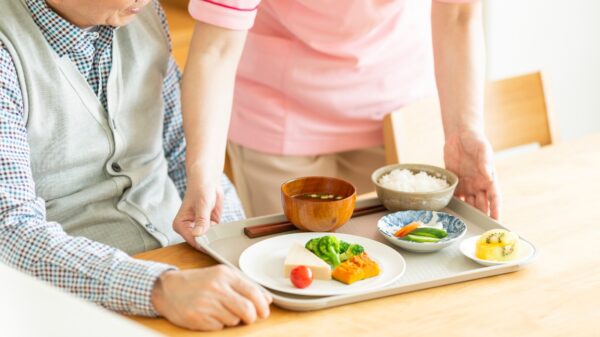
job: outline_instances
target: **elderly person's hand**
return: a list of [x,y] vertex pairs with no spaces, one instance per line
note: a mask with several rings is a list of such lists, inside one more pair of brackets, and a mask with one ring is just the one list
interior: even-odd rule
[[473,132],[464,132],[447,137],[444,150],[444,156],[447,169],[457,174],[460,181],[454,194],[497,220],[500,214],[501,198],[498,182],[494,173],[493,152],[491,147],[487,139],[484,134]]
[[235,326],[241,323],[249,324],[255,322],[259,318],[267,318],[270,313],[269,306],[272,301],[271,296],[253,283],[240,276],[238,272],[223,265],[219,265],[207,268],[182,271],[169,271],[160,276],[152,292],[152,303],[157,312],[171,322],[182,327],[195,330],[219,330],[228,326]]

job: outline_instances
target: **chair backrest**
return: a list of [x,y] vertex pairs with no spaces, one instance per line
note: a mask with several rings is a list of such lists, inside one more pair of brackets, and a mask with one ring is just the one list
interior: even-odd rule
[[[541,74],[538,72],[488,83],[486,90],[485,108],[484,112],[485,130],[495,152],[525,144],[536,143],[542,146],[550,144],[556,141],[556,136],[547,109]],[[384,120],[384,133],[387,163],[408,162],[426,163],[443,166],[443,152],[444,136],[439,102],[437,98],[430,98],[404,107],[387,115]]]

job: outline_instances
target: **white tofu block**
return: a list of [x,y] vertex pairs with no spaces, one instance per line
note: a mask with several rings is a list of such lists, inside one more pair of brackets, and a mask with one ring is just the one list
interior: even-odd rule
[[312,270],[313,278],[319,280],[331,280],[331,267],[326,263],[299,243],[295,242],[290,249],[284,263],[284,277],[289,278],[292,269],[298,266],[304,265]]

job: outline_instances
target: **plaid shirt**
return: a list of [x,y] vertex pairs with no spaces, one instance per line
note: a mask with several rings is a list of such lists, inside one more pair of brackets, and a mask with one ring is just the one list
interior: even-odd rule
[[[137,260],[118,250],[82,237],[72,237],[66,234],[58,223],[46,221],[44,200],[36,196],[29,160],[30,154],[24,117],[24,102],[13,60],[4,45],[0,41],[0,261],[11,265],[86,299],[110,309],[132,314],[154,316],[156,312],[151,304],[151,292],[157,276],[174,267],[158,263]],[[112,44],[115,28],[102,25],[91,31],[82,30],[63,19],[49,8],[43,0],[27,0],[32,17],[43,33],[48,43],[60,56],[67,55],[86,79],[107,111],[106,86],[112,63]],[[175,63],[171,57],[163,88],[163,97],[165,104],[163,140],[165,156],[169,164],[169,174],[182,196],[186,187],[185,164],[185,143],[183,135],[179,84],[181,75]],[[243,218],[244,214],[231,183],[224,176],[222,182],[225,193],[225,203],[222,221],[227,222]],[[154,0],[154,5],[168,34],[166,19],[158,1]]]

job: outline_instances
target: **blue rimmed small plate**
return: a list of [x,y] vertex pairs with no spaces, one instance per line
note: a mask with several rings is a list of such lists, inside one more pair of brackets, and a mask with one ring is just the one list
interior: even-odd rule
[[[379,232],[391,243],[404,249],[413,252],[432,252],[440,250],[451,245],[462,237],[466,233],[467,227],[465,223],[460,219],[450,214],[443,212],[420,210],[411,210],[407,211],[401,211],[389,214],[381,218],[377,224]],[[441,223],[443,228],[448,234],[446,238],[434,243],[422,243],[409,241],[393,236],[399,229],[415,221],[421,222],[425,224],[436,223]]]

